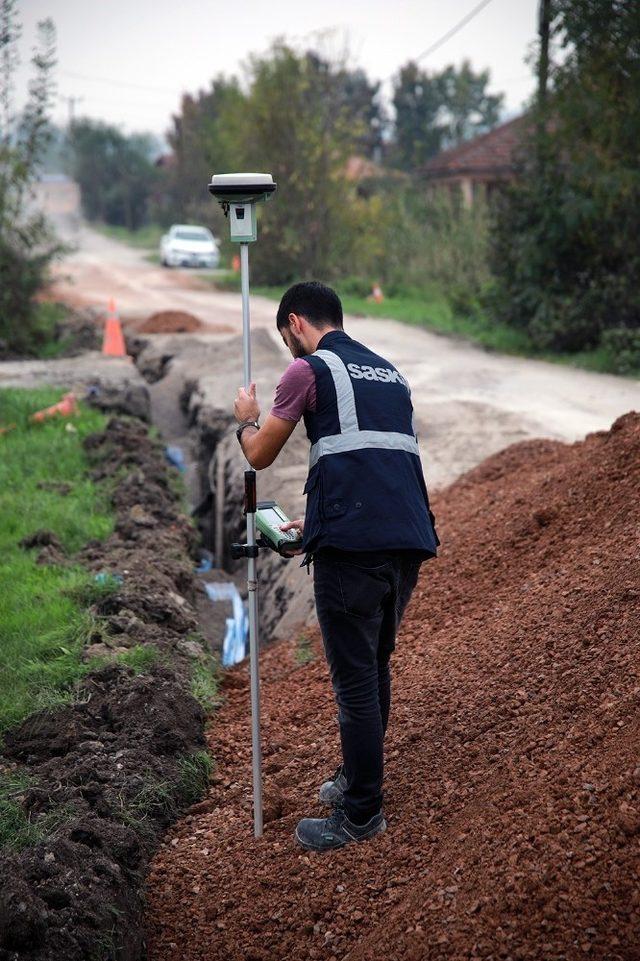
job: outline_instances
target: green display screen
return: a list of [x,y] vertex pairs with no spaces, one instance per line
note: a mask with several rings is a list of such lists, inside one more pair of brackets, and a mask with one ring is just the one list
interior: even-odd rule
[[289,519],[279,506],[274,503],[257,504],[256,521],[259,531],[277,548],[282,544],[299,542],[300,538],[299,531],[293,530],[284,532],[279,529],[281,525],[287,523]]

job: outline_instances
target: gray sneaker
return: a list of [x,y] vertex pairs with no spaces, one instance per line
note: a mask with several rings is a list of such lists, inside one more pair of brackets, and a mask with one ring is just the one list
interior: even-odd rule
[[334,806],[341,803],[343,799],[343,794],[347,784],[342,765],[340,765],[331,779],[324,782],[319,789],[319,799],[321,803],[328,805]]
[[298,823],[295,833],[295,839],[305,850],[324,851],[340,848],[348,843],[368,840],[385,831],[387,825],[382,813],[375,814],[365,825],[356,825],[349,820],[343,807],[338,806],[328,818],[304,818]]

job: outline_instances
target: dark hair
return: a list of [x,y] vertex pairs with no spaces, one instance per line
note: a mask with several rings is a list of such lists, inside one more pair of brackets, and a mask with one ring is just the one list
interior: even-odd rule
[[317,281],[296,283],[286,291],[280,302],[277,313],[277,326],[280,331],[289,325],[289,313],[301,314],[312,326],[319,328],[328,325],[342,330],[343,324],[343,313],[340,298],[331,288]]

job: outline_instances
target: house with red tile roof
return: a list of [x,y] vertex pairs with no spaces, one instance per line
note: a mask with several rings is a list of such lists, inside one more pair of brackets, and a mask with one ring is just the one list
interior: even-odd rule
[[495,128],[488,132],[440,153],[429,160],[420,172],[431,186],[460,189],[466,206],[471,206],[475,195],[482,191],[488,194],[499,185],[514,179],[518,154],[530,125],[528,115],[521,115]]

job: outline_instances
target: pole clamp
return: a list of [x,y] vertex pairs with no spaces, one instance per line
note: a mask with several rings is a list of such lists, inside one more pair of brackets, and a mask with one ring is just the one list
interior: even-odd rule
[[259,555],[259,545],[250,545],[238,543],[231,544],[231,555],[232,559],[253,558],[257,558]]

